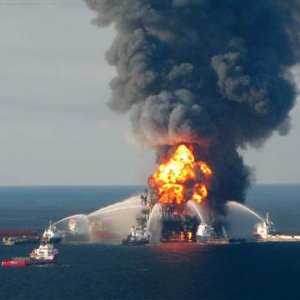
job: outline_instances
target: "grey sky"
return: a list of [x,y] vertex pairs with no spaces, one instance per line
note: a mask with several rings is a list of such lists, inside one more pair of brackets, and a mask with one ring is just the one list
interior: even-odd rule
[[[111,28],[99,29],[91,24],[93,13],[86,8],[82,1],[73,0],[0,0],[0,181],[0,185],[21,184],[27,185],[60,184],[144,184],[148,176],[155,167],[153,152],[138,149],[128,143],[129,118],[117,115],[109,110],[106,103],[110,93],[108,84],[115,70],[107,65],[104,56],[112,40],[114,33]],[[260,183],[278,182],[291,183],[300,181],[300,163],[298,158],[300,150],[300,108],[298,104],[292,112],[293,127],[289,135],[285,137],[273,136],[260,151],[246,149],[242,151],[248,164],[256,169],[256,180]]]

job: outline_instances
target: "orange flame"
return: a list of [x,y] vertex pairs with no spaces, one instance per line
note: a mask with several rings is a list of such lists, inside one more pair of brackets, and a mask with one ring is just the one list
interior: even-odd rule
[[200,203],[201,201],[207,197],[208,193],[206,188],[204,184],[199,183],[194,186],[194,187],[192,199],[195,200]]
[[160,204],[175,204],[179,205],[185,202],[188,189],[192,188],[193,195],[187,200],[193,199],[200,202],[206,198],[208,194],[206,186],[202,183],[197,182],[199,176],[197,175],[199,172],[204,179],[212,175],[212,171],[208,165],[204,161],[195,162],[195,158],[192,149],[183,144],[178,146],[174,153],[166,162],[161,164],[153,175],[149,179],[149,185],[157,192]]

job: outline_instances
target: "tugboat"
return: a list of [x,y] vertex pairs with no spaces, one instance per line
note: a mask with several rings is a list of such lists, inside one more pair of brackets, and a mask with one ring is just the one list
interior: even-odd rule
[[149,235],[146,228],[141,226],[140,226],[136,229],[135,225],[134,227],[133,225],[129,234],[126,239],[122,240],[122,245],[141,245],[148,244],[149,242]]
[[58,243],[61,241],[62,237],[60,233],[56,230],[56,226],[52,224],[51,220],[49,226],[47,229],[46,228],[42,236],[42,239],[41,239],[43,243],[48,243],[52,244],[53,243]]
[[58,255],[58,250],[53,247],[53,244],[45,243],[41,243],[43,244],[40,244],[39,248],[35,249],[31,252],[29,257],[13,257],[9,259],[6,259],[2,261],[2,267],[24,267],[30,265],[38,265],[55,263]]

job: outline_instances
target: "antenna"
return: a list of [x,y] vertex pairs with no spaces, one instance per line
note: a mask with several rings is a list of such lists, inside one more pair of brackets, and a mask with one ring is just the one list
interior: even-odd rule
[[266,214],[266,223],[269,225],[270,224],[269,213],[268,211]]

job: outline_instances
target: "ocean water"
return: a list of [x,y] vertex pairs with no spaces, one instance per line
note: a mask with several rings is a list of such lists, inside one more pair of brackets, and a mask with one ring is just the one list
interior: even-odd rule
[[[74,300],[97,299],[187,299],[300,299],[300,243],[247,243],[239,245],[211,245],[203,246],[195,244],[161,244],[136,247],[126,247],[119,245],[106,245],[96,244],[80,245],[62,244],[58,245],[60,253],[58,264],[49,266],[32,266],[24,268],[0,268],[0,299],[70,299]],[[124,187],[0,187],[0,229],[29,228],[36,228],[40,230],[47,226],[49,220],[55,221],[70,215],[80,213],[89,213],[109,204],[123,200],[142,191],[143,187],[132,186]],[[268,211],[277,227],[280,231],[300,233],[300,185],[256,185],[248,193],[247,205],[264,215]],[[7,247],[0,244],[0,259],[28,254],[32,249],[32,245]]]

